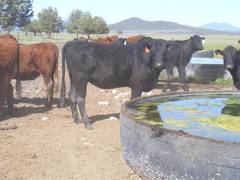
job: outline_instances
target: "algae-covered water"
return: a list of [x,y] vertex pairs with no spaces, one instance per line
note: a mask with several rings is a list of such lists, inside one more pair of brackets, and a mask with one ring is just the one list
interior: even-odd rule
[[231,142],[240,142],[240,97],[236,96],[222,96],[208,96],[196,97],[180,98],[167,101],[161,101],[150,103],[137,104],[135,108],[140,112],[135,118],[139,120],[145,122],[149,124],[158,126],[162,126],[169,129],[176,130],[182,130],[190,134],[199,136],[209,138]]

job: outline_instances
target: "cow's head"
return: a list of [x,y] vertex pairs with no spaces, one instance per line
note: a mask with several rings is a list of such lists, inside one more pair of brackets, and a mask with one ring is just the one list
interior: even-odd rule
[[167,44],[165,41],[161,40],[157,40],[147,37],[145,37],[138,41],[138,45],[139,45],[143,47],[143,51],[145,55],[146,56],[147,56],[149,60],[148,62],[148,66],[150,66],[154,68],[159,69],[163,68],[164,64],[164,57],[167,46]]
[[204,49],[203,45],[205,42],[205,38],[203,37],[198,36],[200,35],[195,35],[191,37],[192,46],[193,50],[198,51],[199,50],[203,50]]
[[159,69],[165,68],[164,67],[164,60],[168,47],[169,49],[170,44],[165,41],[161,40],[154,40],[154,42],[151,49],[153,51],[154,55],[154,60],[153,67]]
[[229,70],[231,70],[235,67],[236,63],[236,59],[237,55],[236,57],[237,50],[232,46],[227,46],[223,51],[218,49],[219,50],[215,50],[215,53],[218,54],[222,55],[223,57],[224,63],[224,67]]

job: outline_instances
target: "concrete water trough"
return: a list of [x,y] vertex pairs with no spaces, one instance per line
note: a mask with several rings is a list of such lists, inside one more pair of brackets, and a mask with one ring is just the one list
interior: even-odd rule
[[191,76],[196,78],[200,80],[203,80],[214,81],[218,78],[223,77],[224,75],[225,70],[223,64],[223,59],[215,58],[206,58],[194,57],[196,58],[192,58],[186,69],[187,71],[188,76]]
[[121,125],[120,134],[123,156],[130,167],[140,176],[144,179],[236,179],[240,179],[240,96],[239,92],[234,92],[212,92],[190,93],[171,93],[144,98],[137,99],[123,105],[121,110],[120,117]]

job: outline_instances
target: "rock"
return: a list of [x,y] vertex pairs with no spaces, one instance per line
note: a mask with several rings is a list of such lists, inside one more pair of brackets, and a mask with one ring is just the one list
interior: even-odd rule
[[111,93],[116,94],[117,92],[117,90],[115,89],[111,91],[113,92]]
[[111,103],[107,101],[99,101],[98,104],[101,105],[109,105]]
[[43,116],[41,120],[43,121],[47,121],[49,118],[45,116],[44,117]]
[[153,94],[150,90],[150,92],[144,93],[143,92],[143,96],[151,96]]
[[117,120],[119,119],[113,116],[111,116],[107,119],[110,120]]
[[88,142],[84,142],[83,144],[87,146],[93,146],[93,144]]
[[10,130],[17,129],[18,128],[16,124],[15,123],[13,124],[4,123],[0,123],[0,130]]

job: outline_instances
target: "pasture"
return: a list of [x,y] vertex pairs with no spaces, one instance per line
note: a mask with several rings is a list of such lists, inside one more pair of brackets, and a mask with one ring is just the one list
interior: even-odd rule
[[[124,88],[105,90],[99,89],[88,83],[88,89],[86,106],[90,118],[93,119],[93,126],[94,130],[90,131],[85,129],[83,124],[76,125],[71,118],[71,114],[69,104],[64,108],[57,108],[59,96],[58,92],[54,94],[54,102],[53,109],[49,110],[44,107],[45,87],[41,77],[39,77],[33,81],[23,82],[23,97],[21,101],[15,105],[15,112],[13,116],[6,116],[0,122],[0,179],[16,179],[20,180],[31,179],[37,180],[46,179],[56,179],[60,180],[71,179],[77,180],[94,179],[115,180],[123,179],[136,180],[140,179],[127,165],[122,156],[119,135],[119,112],[122,104],[130,99],[130,88]],[[55,34],[49,39],[44,36],[26,36],[20,32],[19,42],[28,44],[39,42],[54,42],[58,46],[60,54],[59,64],[61,68],[61,51],[62,47],[65,42],[73,39],[76,35],[64,33]],[[240,37],[236,36],[208,35],[206,39],[205,49],[214,49],[223,48],[227,45],[233,45],[239,48],[238,41]],[[232,90],[233,88],[231,84],[207,83],[202,84],[194,82],[189,82],[190,91],[201,91]],[[190,35],[168,35],[153,35],[154,38],[171,39],[187,39]],[[159,82],[158,87],[149,93],[144,93],[145,96],[160,94],[164,84]],[[175,91],[183,91],[178,82],[174,83]],[[69,81],[67,76],[67,88],[69,87]]]
[[[22,32],[20,32],[19,35],[16,33],[12,33],[17,37],[19,37],[19,41],[22,43],[27,43],[25,44],[40,42],[46,42],[63,43],[67,41],[72,40],[76,38],[76,34],[62,33],[58,33],[52,34],[52,38],[48,38],[47,35],[42,35],[38,34],[37,36],[34,36],[30,34],[27,36]],[[205,50],[216,49],[222,49],[227,46],[230,45],[237,47],[235,48],[240,48],[240,44],[238,44],[238,40],[240,39],[240,36],[234,35],[219,35],[215,34],[217,35],[205,35],[207,36],[202,35],[206,38],[206,42],[204,46]],[[187,39],[192,35],[186,34],[149,34],[149,36],[150,36],[157,39],[162,39],[171,40],[171,39],[178,40],[182,40]],[[93,35],[92,38],[105,37],[107,36],[105,35]],[[80,37],[84,37],[86,38],[87,37],[83,35]],[[121,36],[126,37],[124,34]]]

